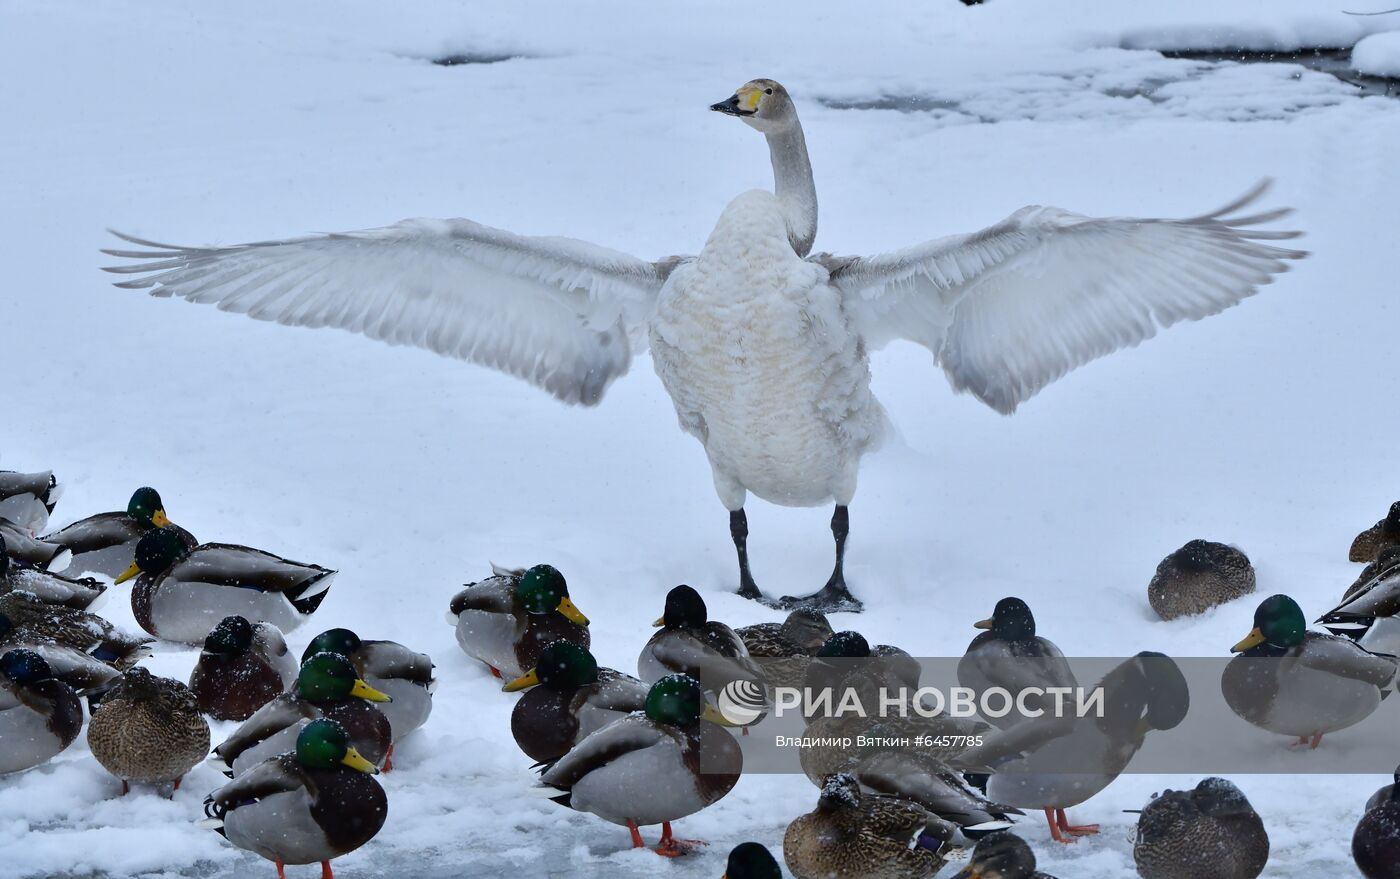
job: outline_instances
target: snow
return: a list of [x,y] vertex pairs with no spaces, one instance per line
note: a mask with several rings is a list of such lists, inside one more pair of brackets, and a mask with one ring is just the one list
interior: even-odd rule
[[[124,505],[136,485],[157,486],[173,519],[206,539],[247,544],[342,571],[317,617],[288,638],[297,652],[320,629],[343,625],[432,654],[441,680],[430,724],[396,748],[388,824],[371,844],[336,863],[346,876],[415,875],[718,876],[730,846],[752,838],[779,849],[785,823],[817,802],[806,779],[754,776],[678,830],[713,842],[703,855],[673,863],[626,849],[625,831],[527,794],[534,777],[508,734],[512,698],[458,649],[441,615],[455,589],[498,564],[554,563],[567,575],[603,663],[629,672],[669,587],[687,581],[704,592],[714,617],[737,626],[780,616],[737,598],[727,524],[699,446],[675,427],[674,410],[644,358],[596,409],[565,408],[514,380],[417,351],[378,346],[342,333],[297,331],[112,289],[98,271],[105,226],[176,242],[230,242],[382,225],[405,216],[463,216],[521,233],[574,235],[648,257],[696,250],[733,194],[772,182],[762,139],[706,107],[756,75],[779,78],[799,100],[823,206],[817,249],[863,254],[984,226],[1031,202],[1096,214],[1193,215],[1218,207],[1266,175],[1279,181],[1269,203],[1294,205],[1313,257],[1243,306],[1090,365],[1049,388],[1011,420],[947,391],[923,349],[898,345],[874,356],[875,387],[902,435],[866,464],[853,506],[848,576],[869,612],[833,622],[923,655],[959,655],[998,597],[1020,594],[1035,610],[1041,631],[1072,655],[1221,655],[1250,628],[1252,600],[1167,625],[1151,618],[1144,592],[1159,559],[1193,537],[1238,544],[1257,564],[1260,596],[1286,590],[1311,613],[1329,609],[1356,575],[1345,549],[1394,500],[1398,425],[1389,376],[1398,320],[1390,258],[1400,106],[1291,65],[1236,65],[1164,59],[1153,48],[1346,46],[1399,20],[1341,15],[1356,2],[1039,2],[868,2],[821,9],[791,0],[678,4],[447,2],[391,6],[362,0],[206,4],[118,1],[6,5],[0,39],[9,135],[0,146],[8,264],[0,305],[6,376],[0,467],[55,470],[68,486],[51,526]],[[80,741],[47,767],[0,782],[0,876],[272,876],[272,867],[193,824],[221,775],[200,766],[171,801],[142,789],[123,799]],[[1311,877],[1349,868],[1348,842],[1364,801],[1389,775],[1235,777],[1271,831],[1271,877]],[[1131,877],[1130,820],[1154,790],[1194,786],[1198,777],[1125,776],[1070,817],[1105,823],[1103,836],[1059,849],[1033,819],[1023,830],[1051,875]],[[772,595],[815,589],[830,572],[829,510],[749,507],[754,575]],[[162,644],[150,667],[185,680],[196,652]],[[1356,60],[1373,72],[1395,45],[1392,32],[1363,39]],[[425,60],[454,52],[512,60],[442,68]],[[104,609],[119,624],[136,627],[120,596]],[[1396,722],[1393,699],[1369,722]],[[1266,749],[1279,740],[1241,726]]]
[[1353,50],[1351,58],[1352,64],[1358,71],[1375,75],[1393,77],[1400,76],[1400,32],[1391,31],[1367,36],[1357,43]]

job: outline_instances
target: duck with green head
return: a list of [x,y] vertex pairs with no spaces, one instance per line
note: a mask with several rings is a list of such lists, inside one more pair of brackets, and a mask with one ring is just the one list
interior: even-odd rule
[[202,544],[190,550],[180,530],[165,526],[148,532],[137,543],[133,561],[115,580],[119,584],[135,578],[131,600],[133,613],[143,629],[161,639],[200,646],[214,626],[230,615],[269,622],[285,633],[295,629],[314,613],[326,596],[336,572],[319,566],[291,561],[257,549],[229,544]]
[[296,682],[299,665],[289,650],[281,631],[271,624],[263,622],[251,623],[242,616],[225,617],[209,634],[188,683],[202,711],[218,720],[244,721],[270,700],[287,691]]
[[837,773],[825,780],[815,809],[791,822],[784,835],[783,856],[795,879],[929,879],[943,867],[957,828],[914,802],[864,791],[858,780],[849,774]]
[[748,681],[766,684],[766,680],[749,655],[745,644],[735,631],[726,624],[709,619],[706,604],[697,591],[683,583],[667,593],[663,615],[652,624],[659,627],[643,648],[638,659],[638,678],[650,684],[669,674],[685,674],[701,682],[708,689],[716,693],[731,682]]
[[[1063,653],[1056,644],[1038,633],[1035,619],[1029,606],[1019,597],[1007,597],[997,602],[992,617],[974,623],[974,627],[984,631],[972,640],[958,666],[958,682],[979,695],[991,689],[1000,688],[1018,694],[1031,689],[1076,688],[1078,683]],[[1011,711],[1006,716],[987,718],[992,725],[1004,729],[1014,726],[1025,717]],[[1048,702],[1028,700],[1028,707],[1042,709],[1048,707]]]
[[685,853],[694,843],[674,838],[670,823],[699,811],[723,798],[737,782],[742,768],[742,754],[734,738],[720,726],[730,724],[707,702],[698,682],[686,675],[666,675],[650,687],[643,712],[630,714],[586,737],[542,774],[541,785],[560,792],[553,801],[629,828],[634,849],[644,847],[639,826],[662,823],[662,834],[656,852],[669,857]]
[[58,482],[51,471],[24,473],[12,471],[0,471],[0,517],[11,521],[33,533],[38,533],[47,525],[49,517],[63,492],[63,488]]
[[609,668],[601,667],[586,647],[562,640],[551,644],[541,653],[535,667],[522,676],[505,684],[502,689],[507,692],[529,689],[516,704],[511,717],[512,733],[521,750],[533,760],[543,763],[559,759],[587,736],[633,712],[644,710],[650,687],[638,679]]
[[1395,659],[1372,654],[1348,638],[1308,630],[1304,613],[1294,599],[1282,594],[1266,598],[1255,611],[1253,630],[1230,650],[1239,655],[1226,666],[1221,682],[1222,692],[1231,709],[1241,718],[1265,730],[1297,738],[1296,744],[1318,747],[1324,735],[1355,725],[1373,713],[1381,702],[1383,692],[1394,683],[1397,669]]
[[1112,668],[1089,692],[1102,691],[1102,710],[1074,720],[1067,730],[1058,720],[1044,724],[1025,722],[987,735],[981,744],[966,751],[962,759],[968,764],[995,768],[986,785],[986,795],[991,801],[1023,809],[1043,809],[1053,840],[1064,843],[1098,832],[1098,825],[1071,825],[1066,810],[1084,803],[1108,786],[1127,768],[1150,732],[1174,729],[1185,719],[1191,703],[1187,681],[1176,661],[1160,653],[1144,651]]
[[98,615],[44,602],[32,593],[18,591],[0,595],[0,615],[6,619],[10,630],[23,633],[24,638],[48,641],[83,652],[120,670],[128,669],[150,653],[149,645],[154,639],[129,634]]
[[389,721],[377,704],[390,702],[390,697],[367,684],[345,656],[322,651],[302,662],[294,689],[271,700],[261,707],[214,750],[211,760],[221,764],[234,776],[240,775],[264,760],[292,749],[302,728],[312,721],[325,717],[336,721],[347,730],[357,750],[378,767],[385,760],[393,737]]
[[455,627],[457,642],[466,654],[486,664],[493,674],[508,680],[518,678],[536,665],[541,652],[554,641],[567,640],[585,647],[589,646],[588,620],[572,602],[565,577],[552,566],[542,564],[523,570],[493,568],[493,577],[465,586],[450,602],[447,621]]
[[102,603],[108,586],[92,578],[74,578],[42,569],[10,557],[4,537],[0,535],[0,594],[21,591],[32,593],[48,604],[60,605],[77,610],[95,611]]
[[[1032,849],[1023,839],[1010,832],[1002,831],[987,836],[978,841],[966,868],[955,875],[951,879],[1055,879],[1038,870],[1036,857]],[[1200,874],[1193,879],[1200,879],[1207,874]]]
[[47,662],[35,651],[20,648],[6,650],[0,657],[0,775],[22,771],[43,764],[72,744],[81,730],[83,719],[82,704],[73,689],[55,678]]
[[88,726],[87,740],[94,757],[111,773],[121,779],[123,794],[127,793],[131,782],[156,785],[171,783],[177,791],[184,775],[204,758],[209,751],[210,729],[190,691],[182,682],[153,675],[144,667],[129,669],[103,697]]
[[137,544],[143,536],[158,528],[169,528],[180,537],[186,550],[193,550],[198,544],[197,539],[187,531],[172,524],[166,513],[160,494],[153,487],[140,487],[132,494],[125,510],[98,514],[81,520],[44,537],[45,541],[68,549],[74,555],[69,570],[96,573],[113,578],[120,575],[132,561]]
[[303,654],[303,661],[320,652],[336,653],[349,659],[359,675],[369,686],[389,696],[390,702],[380,704],[380,708],[390,723],[392,739],[384,764],[386,773],[392,768],[393,743],[425,724],[432,710],[432,695],[436,687],[433,662],[428,655],[415,652],[397,642],[380,640],[363,640],[353,631],[342,627],[325,631],[313,638]]
[[340,723],[324,718],[310,722],[299,731],[291,748],[285,753],[272,756],[209,795],[205,801],[206,820],[200,824],[218,831],[233,845],[274,862],[279,879],[285,879],[284,866],[321,863],[323,879],[334,879],[330,861],[363,846],[381,830],[387,815],[387,799],[381,786],[371,777],[377,772],[373,763],[357,751],[347,730]]

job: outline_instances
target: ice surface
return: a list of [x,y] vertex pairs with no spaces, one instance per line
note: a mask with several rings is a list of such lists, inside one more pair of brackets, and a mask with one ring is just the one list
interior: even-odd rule
[[[337,863],[342,876],[418,875],[719,876],[729,847],[752,837],[778,848],[785,823],[817,800],[805,778],[746,777],[723,802],[678,826],[712,848],[675,864],[627,848],[625,831],[525,794],[534,778],[509,736],[510,696],[458,650],[441,614],[459,583],[489,574],[489,563],[553,563],[566,573],[603,663],[629,672],[669,587],[684,581],[703,589],[714,617],[738,625],[780,618],[738,598],[726,520],[699,446],[682,432],[645,356],[597,409],[567,409],[519,382],[469,366],[332,332],[297,331],[112,289],[98,271],[104,226],[175,242],[230,242],[374,226],[411,216],[463,216],[522,233],[573,235],[649,257],[697,250],[732,195],[771,182],[767,150],[751,130],[704,108],[756,75],[780,78],[798,98],[823,201],[819,249],[861,254],[984,226],[1031,202],[1102,214],[1191,215],[1219,207],[1264,175],[1278,178],[1273,203],[1294,205],[1315,256],[1243,306],[1090,365],[1048,389],[1009,420],[950,392],[922,349],[898,345],[874,357],[875,385],[902,437],[867,463],[853,508],[848,577],[870,610],[833,623],[924,655],[960,654],[998,598],[1016,593],[1034,607],[1042,633],[1078,655],[1221,655],[1250,628],[1250,601],[1170,624],[1153,621],[1144,590],[1161,556],[1197,536],[1241,545],[1258,565],[1260,594],[1289,591],[1311,612],[1330,608],[1356,574],[1345,548],[1397,498],[1394,244],[1400,105],[1291,65],[1232,65],[1168,59],[1142,48],[1345,46],[1400,19],[1342,16],[1355,0],[994,1],[969,9],[956,2],[621,4],[323,0],[293,4],[113,0],[6,5],[1,36],[6,277],[0,290],[0,361],[7,367],[0,446],[7,468],[54,468],[69,485],[52,526],[123,505],[136,485],[157,485],[173,518],[208,540],[239,542],[343,571],[318,616],[289,640],[297,653],[317,630],[342,624],[431,653],[441,682],[431,723],[396,749],[388,825],[370,845]],[[143,789],[123,799],[80,741],[51,766],[0,782],[0,876],[271,877],[272,867],[193,824],[220,775],[200,766],[171,802]],[[1351,830],[1377,777],[1237,777],[1274,838],[1271,878],[1345,874]],[[1051,875],[1131,877],[1130,816],[1156,789],[1191,787],[1199,778],[1125,777],[1070,816],[1105,823],[1103,836],[1060,849],[1033,818],[1023,828]],[[819,587],[830,570],[829,512],[752,504],[749,511],[755,577],[773,595]],[[151,668],[186,678],[196,652],[162,645]],[[1397,56],[1393,33],[1363,40],[1356,59],[1368,67]],[[429,61],[451,55],[510,60],[443,67]],[[134,627],[120,595],[106,611]],[[1394,698],[1371,721],[1396,723]],[[1263,749],[1284,743],[1241,727]]]

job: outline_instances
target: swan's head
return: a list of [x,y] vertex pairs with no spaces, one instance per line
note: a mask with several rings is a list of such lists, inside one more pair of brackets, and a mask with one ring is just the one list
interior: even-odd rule
[[740,118],[750,126],[764,133],[776,132],[788,127],[796,122],[796,113],[789,95],[782,85],[772,79],[755,79],[741,86],[730,98],[712,105],[710,109]]

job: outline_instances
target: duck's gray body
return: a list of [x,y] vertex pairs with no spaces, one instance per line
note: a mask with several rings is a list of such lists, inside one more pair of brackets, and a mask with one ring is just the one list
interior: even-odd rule
[[350,658],[361,677],[367,684],[391,697],[392,702],[377,704],[377,708],[386,716],[392,730],[393,740],[397,741],[423,725],[432,711],[432,694],[436,686],[431,658],[392,641],[364,641]]
[[1236,714],[1255,725],[1278,734],[1297,737],[1313,737],[1343,730],[1368,718],[1380,705],[1383,691],[1394,683],[1397,663],[1390,659],[1371,654],[1348,638],[1308,631],[1302,645],[1282,651],[1248,651],[1229,662],[1222,676],[1221,689],[1228,704]]
[[33,567],[17,564],[12,561],[4,574],[0,574],[0,594],[21,591],[33,594],[46,604],[58,605],[78,610],[94,612],[105,602],[108,586],[92,578],[74,578]]
[[0,536],[10,557],[29,565],[37,566],[49,571],[58,572],[65,570],[71,562],[72,554],[65,548],[36,539],[28,529],[9,519],[0,518]]
[[31,473],[22,473],[11,471],[0,471],[0,518],[7,519],[32,532],[38,532],[46,526],[50,515],[63,491],[50,471]]
[[[154,525],[142,524],[124,512],[110,512],[89,517],[43,537],[45,542],[63,547],[73,554],[68,570],[78,573],[96,573],[112,578],[119,576],[132,562],[137,544],[144,535],[154,529]],[[189,550],[198,546],[198,541],[191,533],[174,525],[167,526],[179,534]]]
[[28,685],[18,685],[0,677],[0,775],[23,771],[45,763],[64,750],[76,739],[81,729],[83,715],[81,702],[70,686],[51,678]]

